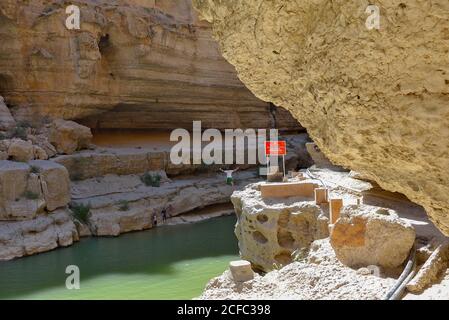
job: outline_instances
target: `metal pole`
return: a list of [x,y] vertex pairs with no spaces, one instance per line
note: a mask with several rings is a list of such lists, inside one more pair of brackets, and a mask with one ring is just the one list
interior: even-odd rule
[[285,179],[286,174],[285,169],[285,155],[282,156],[283,160],[283,176]]

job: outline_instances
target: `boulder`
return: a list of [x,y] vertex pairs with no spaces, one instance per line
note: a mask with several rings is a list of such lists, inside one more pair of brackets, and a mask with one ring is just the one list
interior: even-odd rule
[[38,160],[46,160],[48,159],[48,155],[44,149],[38,146],[33,146],[33,148],[34,158]]
[[26,141],[19,139],[12,139],[10,142],[8,150],[8,155],[9,159],[16,160],[14,161],[26,162],[34,159],[34,149],[33,145],[30,141]]
[[37,170],[39,176],[44,199],[46,203],[46,207],[48,211],[52,211],[58,208],[66,206],[70,201],[71,198],[70,193],[70,181],[67,169],[63,166],[51,161],[35,160],[28,163]]
[[335,251],[337,258],[346,266],[358,268],[373,265],[386,268],[394,268],[400,266],[407,258],[415,240],[415,230],[411,224],[399,218],[397,214],[392,210],[366,205],[353,205],[343,207],[340,218],[337,221],[332,229],[330,237],[332,246]]
[[241,258],[250,261],[258,270],[269,271],[292,262],[292,255],[295,251],[308,248],[314,240],[326,238],[328,234],[328,220],[320,207],[311,199],[306,199],[302,197],[278,198],[272,198],[266,199],[262,198],[260,190],[260,183],[247,186],[243,191],[235,191],[231,197],[238,219],[235,229],[235,233],[238,239]]
[[[27,191],[37,195],[37,198],[41,197],[34,182],[28,181],[30,180],[34,181],[34,177],[30,178],[30,168],[28,164],[10,161],[0,161],[0,220],[17,220],[30,219],[35,217],[38,208],[37,199],[26,199],[24,196]],[[35,190],[29,190],[29,184]]]
[[16,122],[12,116],[10,111],[9,109],[6,105],[4,101],[3,97],[0,96],[0,131],[8,131],[15,127],[16,123]]
[[45,210],[50,211],[66,206],[70,201],[70,182],[67,170],[62,166],[54,162],[41,160],[32,160],[29,164],[11,161],[0,161],[0,220],[25,220],[35,218],[37,214]]
[[49,134],[49,141],[55,146],[58,153],[65,154],[73,154],[75,151],[88,148],[90,145],[93,137],[91,131],[88,127],[83,126],[73,121],[67,121],[60,119],[58,119],[53,121]]
[[[28,139],[32,141],[34,146],[41,148],[46,154],[48,158],[50,158],[56,155],[57,151],[55,147],[48,141],[48,137],[44,134],[39,134],[41,135],[28,135]],[[40,155],[39,156],[44,154],[40,151],[39,150]],[[36,155],[36,159],[39,159],[38,157]],[[41,160],[47,160],[45,159],[40,159]]]

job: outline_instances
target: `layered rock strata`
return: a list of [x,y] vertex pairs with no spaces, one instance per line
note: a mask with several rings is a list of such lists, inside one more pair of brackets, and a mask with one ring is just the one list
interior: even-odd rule
[[64,167],[53,162],[36,160],[28,163],[23,163],[8,161],[0,161],[0,260],[6,260],[51,250],[59,246],[67,246],[78,240],[78,234],[69,212],[66,207],[70,200],[70,184],[68,172]]
[[[132,231],[148,229],[153,227],[153,215],[157,217],[159,223],[162,223],[162,209],[167,209],[167,218],[171,218],[190,211],[207,207],[211,205],[228,203],[233,190],[243,188],[246,184],[260,180],[256,171],[244,171],[236,174],[235,179],[236,184],[234,187],[226,184],[224,175],[215,175],[206,174],[169,180],[160,173],[162,178],[160,187],[145,186],[139,175],[127,175],[123,176],[109,175],[102,178],[89,179],[72,183],[72,199],[75,204],[82,204],[89,207],[91,215],[89,219],[89,225],[94,235],[101,236],[113,236]],[[222,211],[222,214],[228,214],[228,211]]]
[[[239,80],[232,65],[223,59],[211,34],[209,23],[199,21],[190,0],[151,0],[147,1],[131,0],[78,0],[68,3],[55,0],[50,1],[42,0],[29,1],[3,0],[0,4],[0,39],[3,44],[0,48],[0,91],[18,119],[39,122],[42,116],[69,119],[83,119],[83,123],[93,128],[190,128],[193,120],[202,120],[204,128],[267,128],[277,123],[284,129],[297,129],[298,125],[287,111],[278,109],[256,98]],[[69,5],[77,5],[81,11],[81,25],[79,30],[68,30],[65,25],[68,15],[65,11]]]

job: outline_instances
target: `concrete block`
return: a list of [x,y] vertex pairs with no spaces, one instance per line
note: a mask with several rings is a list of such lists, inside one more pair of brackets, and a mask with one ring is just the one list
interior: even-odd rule
[[315,196],[315,203],[318,205],[329,202],[328,201],[328,195],[329,193],[327,188],[317,188],[314,190]]
[[314,190],[319,187],[317,184],[311,183],[293,182],[288,183],[270,183],[261,185],[260,188],[261,194],[263,198],[276,198],[299,197],[307,197],[314,198]]
[[330,223],[334,225],[340,216],[340,213],[343,206],[343,200],[341,199],[330,199],[329,203],[330,203],[329,209],[330,215]]
[[249,262],[245,260],[237,260],[239,261],[234,261],[230,262],[229,268],[233,277],[234,281],[239,282],[245,282],[253,279],[254,277],[254,273]]

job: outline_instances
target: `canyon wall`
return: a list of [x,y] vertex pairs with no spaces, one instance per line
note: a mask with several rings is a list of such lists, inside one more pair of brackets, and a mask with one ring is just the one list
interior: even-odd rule
[[[224,57],[236,67],[239,77],[256,96],[289,109],[308,131],[321,150],[335,163],[363,173],[378,182],[384,189],[401,192],[413,201],[423,205],[433,221],[445,234],[449,235],[449,40],[449,2],[445,0],[424,1],[420,0],[378,0],[374,2],[365,0],[305,0],[299,1],[265,0],[193,0],[194,4],[206,20],[213,24],[214,35],[220,44]],[[380,29],[367,29],[366,24],[368,16],[366,9],[371,3],[380,7]]]
[[[286,110],[274,108],[268,103],[257,99],[238,79],[234,68],[220,54],[208,23],[199,21],[190,0],[97,0],[52,1],[40,0],[27,1],[1,0],[0,7],[0,92],[16,119],[40,121],[42,116],[77,120],[93,128],[145,129],[150,128],[165,129],[182,127],[191,128],[193,120],[203,120],[203,127],[226,128],[244,127],[269,128],[278,119],[282,129],[298,129],[298,124]],[[64,24],[69,15],[64,11],[72,3],[81,8],[81,30],[68,30]]]

